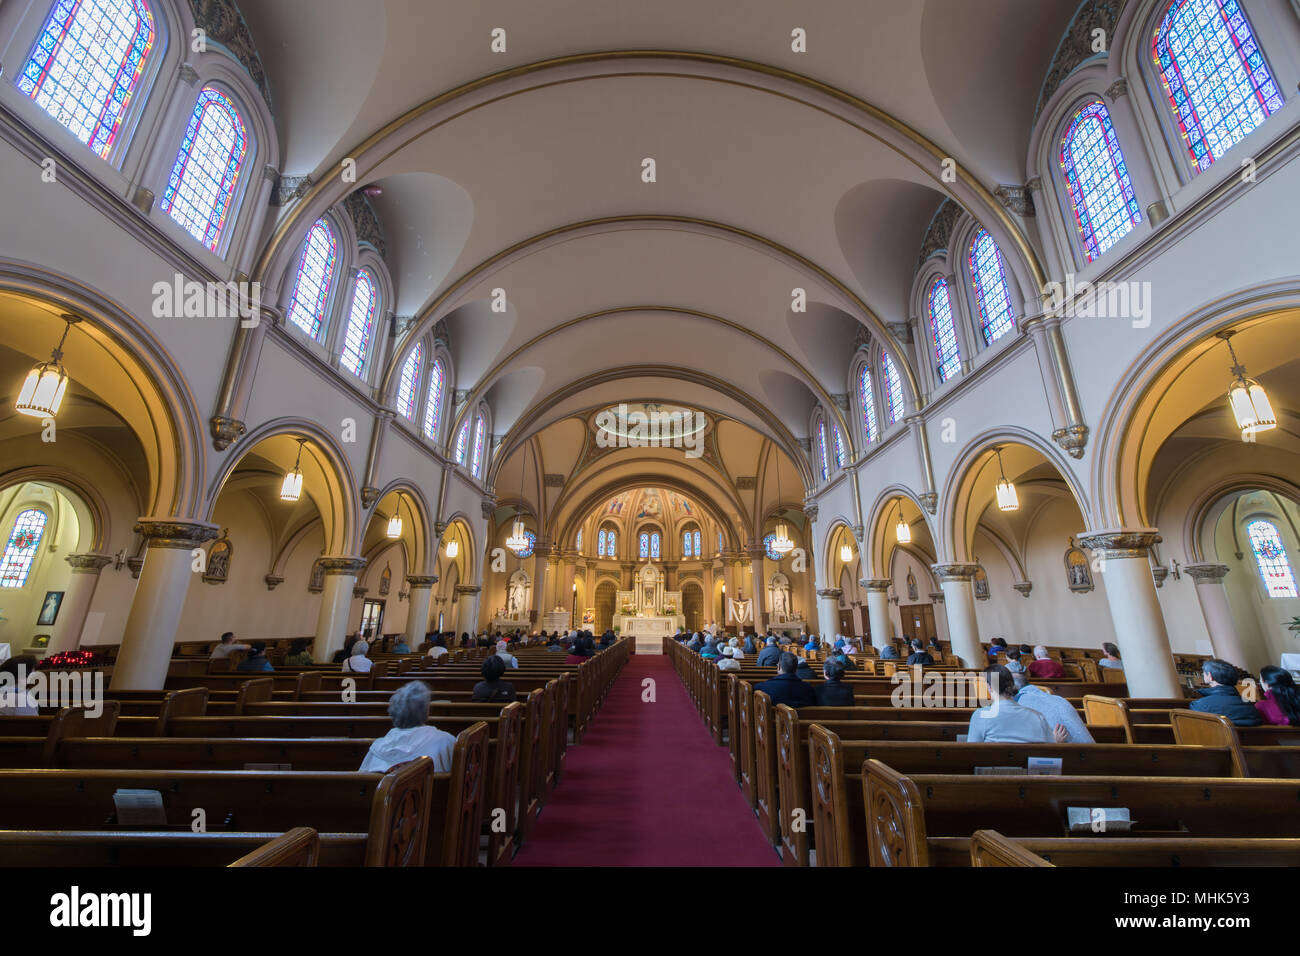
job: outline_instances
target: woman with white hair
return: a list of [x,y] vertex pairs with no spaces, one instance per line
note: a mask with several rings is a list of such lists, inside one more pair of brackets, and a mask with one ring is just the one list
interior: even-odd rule
[[360,768],[360,772],[382,773],[399,764],[427,755],[432,759],[435,772],[450,772],[455,739],[452,735],[428,724],[430,695],[427,685],[420,681],[411,681],[391,695],[387,710],[394,727],[383,737],[373,742]]
[[358,640],[351,649],[351,656],[344,660],[342,667],[343,673],[357,673],[362,674],[370,672],[374,664],[368,657],[368,643],[364,640]]

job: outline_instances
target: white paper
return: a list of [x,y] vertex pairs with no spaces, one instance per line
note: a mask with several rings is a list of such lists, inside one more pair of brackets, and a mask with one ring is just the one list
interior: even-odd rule
[[167,826],[167,821],[161,792],[156,790],[130,789],[117,789],[113,795],[118,825]]
[[1059,777],[1062,773],[1063,763],[1062,758],[1028,757],[1027,772],[1031,775],[1054,775]]

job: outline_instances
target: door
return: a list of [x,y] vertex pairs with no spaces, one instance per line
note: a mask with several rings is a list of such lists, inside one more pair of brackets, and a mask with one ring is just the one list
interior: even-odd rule
[[918,604],[912,605],[900,606],[900,612],[902,628],[902,635],[906,641],[919,637],[923,644],[928,642],[931,637],[937,637],[937,632],[935,628],[934,609],[932,604]]
[[682,586],[682,612],[685,618],[685,629],[692,632],[698,631],[702,625],[703,605],[703,595],[702,588],[697,584],[688,582]]
[[603,581],[597,585],[595,594],[596,622],[594,633],[601,633],[613,627],[613,614],[617,588],[612,581]]
[[364,601],[361,625],[363,635],[371,637],[381,634],[381,630],[384,613],[385,602],[381,600],[368,599]]

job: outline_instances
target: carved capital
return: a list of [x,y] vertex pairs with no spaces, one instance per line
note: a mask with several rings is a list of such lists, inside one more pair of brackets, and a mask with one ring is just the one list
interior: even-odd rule
[[272,591],[285,580],[283,576],[268,574],[263,577],[268,591]]
[[1154,529],[1103,529],[1085,532],[1078,537],[1080,546],[1094,552],[1101,552],[1106,559],[1138,557],[1147,557],[1152,546],[1162,541],[1160,534]]
[[407,584],[412,588],[431,588],[438,583],[439,579],[438,575],[408,575],[405,579]]
[[1004,185],[999,185],[994,194],[1004,208],[1016,215],[1025,218],[1035,217],[1036,212],[1030,186]]
[[1183,570],[1198,584],[1203,581],[1212,582],[1221,582],[1230,569],[1228,566],[1219,564],[1190,564],[1184,566]]
[[1153,580],[1157,589],[1161,589],[1169,574],[1169,569],[1166,567],[1159,566],[1152,569]]
[[439,521],[435,523],[434,528],[436,536],[441,539],[449,526],[448,522]]
[[368,588],[364,586],[354,586],[352,590],[354,600],[364,598],[368,592]]
[[457,585],[454,592],[458,595],[478,595],[481,591],[481,586],[475,585]]
[[930,566],[940,583],[951,581],[971,581],[980,570],[979,564],[935,564]]
[[371,486],[364,486],[361,490],[361,501],[364,509],[368,509],[372,507],[378,499],[380,494],[381,489]]
[[941,591],[928,592],[928,596],[931,600],[932,603],[944,603],[944,593]]
[[814,523],[817,521],[819,512],[819,505],[815,504],[805,504],[803,508],[803,513],[809,521]]
[[127,565],[134,580],[138,579],[142,569],[144,561],[143,557],[132,557],[127,559]]
[[1028,598],[1033,587],[1032,582],[1027,581],[1013,583],[1012,587],[1021,594],[1023,598]]
[[839,599],[843,594],[843,590],[839,588],[828,588],[826,589],[819,589],[816,593],[818,597],[822,598]]
[[859,579],[859,585],[869,592],[883,593],[887,591],[892,584],[892,579],[865,579]]
[[936,514],[938,497],[937,492],[925,492],[919,496],[920,502],[927,512],[932,515]]
[[361,557],[341,556],[331,556],[319,558],[319,566],[326,575],[345,575],[356,576],[367,566],[367,560]]
[[1073,458],[1078,459],[1082,458],[1085,450],[1089,433],[1089,426],[1078,424],[1055,430],[1052,435],[1054,441]]
[[98,574],[101,569],[113,561],[111,556],[94,553],[73,553],[65,556],[64,560],[71,565],[74,574]]
[[206,523],[174,519],[141,518],[134,526],[133,530],[147,539],[150,547],[169,548],[191,550],[205,542],[217,538],[219,533],[218,526]]
[[856,524],[851,529],[853,536],[857,542],[861,543],[864,539],[865,531],[864,525],[860,524]]
[[189,86],[193,86],[199,79],[199,75],[195,68],[188,63],[182,63],[179,67],[178,72],[179,78]]
[[1126,77],[1120,76],[1114,82],[1109,85],[1105,91],[1107,98],[1114,101],[1124,97],[1128,95],[1128,86]]
[[484,519],[490,518],[497,507],[497,503],[495,498],[485,496],[481,500],[481,511]]
[[213,416],[210,420],[210,426],[214,447],[219,451],[224,451],[235,441],[245,433],[246,427],[242,421],[222,416]]
[[761,542],[755,543],[751,542],[745,546],[745,554],[752,560],[762,560],[766,553],[766,547]]

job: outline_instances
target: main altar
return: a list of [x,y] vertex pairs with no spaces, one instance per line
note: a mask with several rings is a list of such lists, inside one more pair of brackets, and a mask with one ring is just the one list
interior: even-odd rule
[[614,624],[619,630],[620,635],[634,639],[636,654],[662,654],[662,638],[672,635],[685,625],[680,591],[665,591],[663,571],[649,561],[633,574],[633,590],[617,592]]

